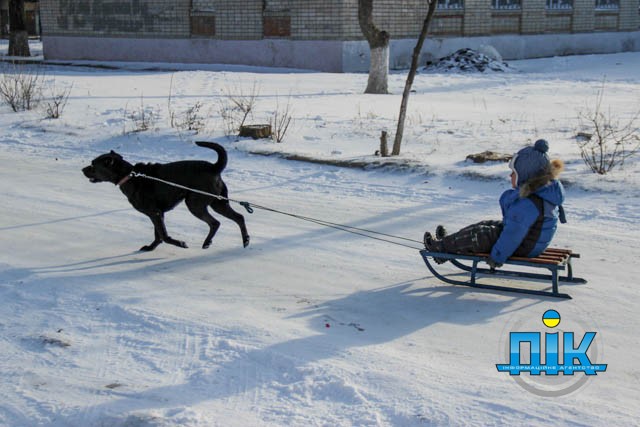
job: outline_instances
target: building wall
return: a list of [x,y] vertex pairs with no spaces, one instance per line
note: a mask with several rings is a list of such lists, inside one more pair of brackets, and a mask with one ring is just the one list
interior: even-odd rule
[[[217,62],[319,69],[325,71],[367,70],[369,52],[360,30],[357,17],[357,0],[41,0],[40,4],[45,59],[135,60],[173,62]],[[493,9],[491,0],[465,0],[464,8],[440,9],[436,12],[423,53],[427,57],[451,53],[455,46],[470,47],[489,41],[500,44],[499,52],[507,59],[577,53],[603,52],[602,40],[607,40],[609,53],[624,50],[640,50],[640,27],[639,0],[619,0],[620,8],[612,10],[595,10],[595,0],[573,0],[573,9],[546,9],[546,0],[521,0],[521,8],[502,10]],[[378,27],[392,35],[391,66],[398,69],[406,65],[428,9],[425,0],[375,0],[374,19]],[[322,59],[314,49],[326,56],[330,65],[322,64]],[[100,49],[90,48],[100,44]]]
[[[265,27],[274,22],[288,25],[288,31],[282,37],[294,40],[363,40],[357,17],[357,0],[130,0],[41,0],[42,23],[49,35],[107,36],[118,37],[162,37],[169,38],[192,37],[193,17],[212,17],[213,33],[206,35],[212,38],[236,40],[259,40],[265,38]],[[595,0],[573,0],[574,8],[567,10],[546,10],[546,0],[523,0],[521,9],[496,10],[492,8],[492,0],[465,0],[464,9],[438,9],[431,27],[432,35],[471,36],[488,36],[500,34],[544,34],[550,32],[634,31],[640,28],[639,0],[619,0],[619,10],[595,10]],[[375,0],[374,5],[374,20],[377,26],[389,32],[393,39],[415,38],[420,30],[427,11],[427,3],[422,0]]]
[[132,1],[114,0],[50,0],[41,2],[41,18],[44,35],[88,36],[93,37],[113,36],[118,37],[185,37],[189,35],[188,17],[190,12],[188,1],[180,0],[136,0]]

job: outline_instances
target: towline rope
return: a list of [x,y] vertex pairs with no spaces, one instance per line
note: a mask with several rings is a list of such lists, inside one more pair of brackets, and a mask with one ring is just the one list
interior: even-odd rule
[[[384,237],[415,243],[422,244],[421,241],[365,229],[305,216],[291,213],[245,201],[241,201],[225,197],[189,187],[173,182],[134,171],[129,175],[132,177],[138,177],[147,179],[185,190],[217,199],[226,201],[236,203],[242,206],[251,214],[254,212],[254,208],[263,210],[288,216],[309,222],[343,231],[368,238],[416,250],[420,250],[423,248],[383,238]],[[373,235],[382,236],[382,237],[377,237]]]

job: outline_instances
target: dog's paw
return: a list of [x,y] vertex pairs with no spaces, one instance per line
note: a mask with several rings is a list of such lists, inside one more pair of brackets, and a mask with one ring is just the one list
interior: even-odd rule
[[149,252],[154,250],[156,246],[152,245],[145,245],[139,249],[139,251],[144,252]]
[[163,241],[166,243],[182,248],[188,248],[187,244],[183,241],[177,240],[170,237],[168,237]]
[[247,236],[243,238],[243,247],[247,248],[246,247],[250,244],[250,238],[251,237]]

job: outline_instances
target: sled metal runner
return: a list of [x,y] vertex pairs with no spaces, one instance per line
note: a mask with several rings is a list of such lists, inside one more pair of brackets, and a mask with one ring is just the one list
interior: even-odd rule
[[[477,265],[481,262],[486,262],[489,258],[489,254],[478,254],[468,255],[434,252],[424,250],[420,251],[426,265],[433,275],[444,282],[456,285],[460,285],[483,289],[531,294],[561,298],[571,299],[570,295],[558,292],[559,282],[574,283],[586,283],[585,279],[573,276],[571,260],[581,256],[567,249],[549,248],[537,257],[532,258],[520,257],[512,257],[506,260],[503,266],[498,269],[482,268]],[[505,277],[551,281],[551,291],[543,290],[538,290],[478,283],[477,278],[478,273],[498,277]],[[465,281],[453,279],[438,272],[435,267],[436,263],[431,258],[439,258],[448,260],[451,264],[469,274],[469,280]],[[508,265],[512,265],[538,269],[546,269],[551,274],[544,274],[525,271],[504,269]],[[566,275],[559,275],[566,270]],[[469,261],[471,265],[464,264]]]

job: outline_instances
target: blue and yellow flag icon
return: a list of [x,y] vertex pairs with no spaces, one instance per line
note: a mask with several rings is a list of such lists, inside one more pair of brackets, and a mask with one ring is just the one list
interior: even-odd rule
[[553,310],[548,310],[543,314],[542,319],[544,325],[550,328],[554,328],[559,325],[561,319],[560,315],[557,311]]

